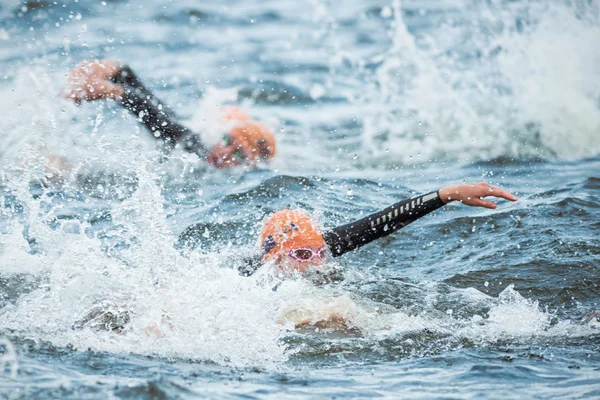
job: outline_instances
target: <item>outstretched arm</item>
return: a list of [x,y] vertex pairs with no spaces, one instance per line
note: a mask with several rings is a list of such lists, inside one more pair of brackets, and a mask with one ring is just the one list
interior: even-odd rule
[[483,182],[476,184],[465,184],[448,186],[437,191],[403,200],[385,209],[348,224],[337,227],[324,233],[324,240],[335,258],[347,252],[363,246],[375,240],[388,235],[400,229],[435,210],[452,201],[459,201],[467,205],[484,207],[494,209],[496,204],[489,201],[482,200],[483,197],[491,196],[512,201],[518,200],[515,196],[504,190]]
[[186,151],[195,153],[204,158],[207,156],[207,151],[198,136],[174,120],[174,113],[148,90],[128,66],[122,66],[111,60],[85,61],[73,69],[69,78],[70,86],[65,96],[72,99],[78,103],[82,100],[111,99],[117,101],[135,115],[155,137],[172,146],[180,143]]

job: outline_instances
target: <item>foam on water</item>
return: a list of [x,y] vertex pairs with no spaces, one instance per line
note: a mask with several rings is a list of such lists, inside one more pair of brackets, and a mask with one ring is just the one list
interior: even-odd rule
[[597,155],[600,148],[596,139],[600,131],[600,83],[597,77],[600,73],[600,49],[597,42],[600,37],[600,22],[597,11],[597,3],[592,2],[578,15],[575,8],[551,4],[542,14],[538,23],[521,34],[507,32],[498,40],[503,49],[499,57],[499,65],[502,76],[512,93],[512,113],[516,118],[516,123],[523,126],[534,123],[539,134],[539,143],[550,149],[561,158],[574,158]]
[[[18,298],[15,304],[5,307],[2,312],[2,326],[36,338],[49,340],[58,345],[71,344],[78,348],[91,348],[116,352],[134,352],[211,360],[239,365],[261,365],[284,360],[284,347],[279,342],[281,328],[269,314],[275,312],[268,302],[272,291],[238,275],[234,270],[215,267],[217,255],[195,255],[183,258],[173,247],[174,240],[167,228],[159,189],[145,173],[140,171],[140,186],[133,196],[112,210],[116,231],[107,233],[117,235],[128,246],[122,252],[110,247],[106,252],[100,239],[87,233],[84,225],[74,230],[72,224],[66,232],[63,224],[55,229],[49,229],[39,212],[41,200],[26,199],[29,233],[39,243],[39,254],[11,253],[11,270],[2,270],[3,275],[16,271],[23,273],[39,273],[39,267],[32,271],[29,266],[41,263],[48,277],[40,288]],[[71,326],[78,316],[99,300],[111,300],[129,309],[133,315],[131,331],[121,335],[95,333],[88,330],[72,331]],[[166,309],[176,328],[159,341],[143,335],[143,327],[160,315]],[[15,232],[2,236],[3,249],[24,247]]]
[[19,365],[16,352],[12,343],[8,339],[4,338],[0,338],[0,374],[4,374],[6,370],[8,370],[11,378],[16,379],[18,371]]

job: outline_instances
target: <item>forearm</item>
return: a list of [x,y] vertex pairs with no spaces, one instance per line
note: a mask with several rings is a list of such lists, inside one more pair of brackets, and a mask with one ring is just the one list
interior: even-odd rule
[[134,93],[138,96],[159,109],[161,113],[169,116],[170,117],[176,117],[174,112],[171,108],[155,97],[153,93],[148,89],[145,86],[129,66],[125,65],[120,67],[116,75],[111,78],[112,82],[119,84],[129,92]]
[[374,214],[348,224],[337,227],[324,233],[324,239],[334,257],[339,256],[347,252],[363,246],[375,240],[386,236],[404,227],[418,219],[441,207],[445,204],[440,198],[437,191],[403,200]]
[[192,134],[190,130],[173,121],[170,116],[162,111],[160,103],[156,104],[155,102],[140,94],[137,90],[126,87],[121,98],[120,104],[136,116],[153,135],[155,138],[163,140],[173,146],[183,138]]
[[120,103],[137,117],[156,138],[162,140],[173,147],[179,142],[184,150],[195,153],[202,157],[206,157],[207,151],[201,142],[199,136],[175,121],[174,113],[147,89],[129,67],[123,66],[113,79],[113,82],[121,84],[124,89]]

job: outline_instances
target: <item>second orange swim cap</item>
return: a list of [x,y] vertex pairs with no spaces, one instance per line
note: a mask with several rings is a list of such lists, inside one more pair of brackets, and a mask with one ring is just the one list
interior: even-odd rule
[[254,121],[239,121],[233,126],[229,132],[230,139],[239,144],[249,160],[254,161],[272,159],[275,155],[276,146],[274,134],[266,126]]

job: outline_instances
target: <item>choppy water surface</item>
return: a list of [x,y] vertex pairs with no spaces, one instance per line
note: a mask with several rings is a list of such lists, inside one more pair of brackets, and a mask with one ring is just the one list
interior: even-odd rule
[[[0,104],[2,111],[0,233],[0,398],[178,398],[219,397],[592,398],[600,397],[600,329],[596,319],[580,324],[585,315],[600,308],[600,46],[600,15],[596,2],[497,1],[355,2],[300,1],[246,2],[10,1],[0,4]],[[515,192],[521,200],[493,211],[450,205],[388,238],[336,261],[344,272],[343,281],[321,286],[295,279],[277,285],[266,271],[247,278],[236,273],[242,257],[253,249],[262,219],[272,211],[291,206],[312,210],[324,227],[336,226],[408,196],[454,182],[484,180]],[[183,153],[160,157],[147,133],[124,111],[109,103],[72,104],[59,98],[69,67],[88,57],[112,57],[128,63],[159,96],[174,106],[188,125],[211,136],[210,118],[220,103],[235,101],[277,130],[279,145],[276,161],[253,170],[215,171]],[[71,329],[74,321],[94,303],[107,299],[131,311],[131,322],[122,334]],[[309,313],[331,308],[345,314],[356,328],[347,334],[311,330],[295,331],[276,323],[278,316],[299,309]],[[72,170],[60,183],[44,169],[42,159],[51,154],[62,159]],[[147,322],[160,320],[167,309],[174,329],[160,339],[143,334]]]

